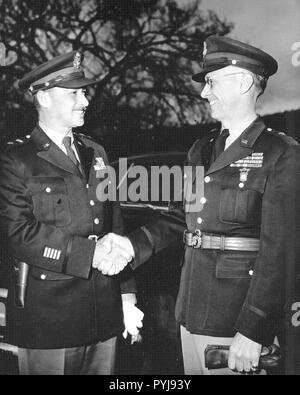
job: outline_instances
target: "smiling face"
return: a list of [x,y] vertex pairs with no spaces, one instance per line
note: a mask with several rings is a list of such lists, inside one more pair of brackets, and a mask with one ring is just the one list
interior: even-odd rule
[[47,108],[48,115],[53,119],[53,123],[63,129],[64,128],[68,129],[81,126],[84,124],[84,116],[86,108],[89,103],[85,95],[85,89],[69,89],[56,87],[47,91],[49,96]]
[[206,75],[206,83],[201,93],[202,98],[207,99],[211,107],[211,114],[213,118],[223,123],[227,120],[232,118],[239,103],[241,90],[241,81],[245,72],[237,67],[228,66],[222,69],[211,72]]

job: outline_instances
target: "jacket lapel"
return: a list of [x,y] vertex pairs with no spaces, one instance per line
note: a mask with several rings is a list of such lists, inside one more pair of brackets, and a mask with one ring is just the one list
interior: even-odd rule
[[[210,165],[212,153],[213,152],[214,142],[219,133],[217,129],[214,129],[208,133],[210,134],[205,138],[206,140],[204,141],[202,146],[198,153],[197,151],[192,159],[188,165],[197,166],[204,166],[205,170],[206,171],[207,171]],[[195,180],[199,173],[199,171],[198,167],[196,167],[196,171],[193,175],[192,182],[194,183]]]
[[210,134],[209,139],[205,145],[203,146],[201,154],[202,154],[202,163],[205,168],[205,170],[206,172],[209,168],[211,163],[211,159],[213,154],[213,150],[216,138],[218,137],[219,133],[219,131],[218,130],[214,130],[212,134]]
[[240,141],[240,139],[238,139],[215,160],[211,165],[207,172],[207,175],[220,170],[235,162],[240,159],[247,157],[247,156],[252,154],[254,150],[250,147],[245,147],[241,146]]
[[60,168],[63,170],[78,176],[82,177],[82,175],[77,167],[51,139],[47,136],[39,126],[37,126],[32,133],[31,137],[35,144],[38,150],[37,155],[41,158],[52,164],[52,165]]
[[94,156],[94,149],[90,147],[86,147],[82,141],[81,139],[74,135],[74,143],[79,156],[80,160],[84,173],[85,176],[88,181],[89,177],[90,171],[91,168]]
[[262,118],[257,118],[242,134],[234,143],[217,158],[215,162],[213,162],[207,172],[207,175],[220,170],[235,162],[248,156],[252,154],[254,150],[253,146],[257,139],[265,128],[265,125],[261,119]]

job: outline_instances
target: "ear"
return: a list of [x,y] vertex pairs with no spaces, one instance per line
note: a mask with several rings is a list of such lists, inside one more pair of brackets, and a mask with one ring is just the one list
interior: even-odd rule
[[48,108],[50,104],[51,100],[50,95],[49,97],[48,91],[38,91],[37,94],[37,99],[39,103],[39,105],[43,108]]
[[244,76],[243,77],[241,81],[240,90],[241,94],[244,94],[248,92],[252,87],[254,83],[254,79],[252,75],[247,73],[246,73],[242,75]]

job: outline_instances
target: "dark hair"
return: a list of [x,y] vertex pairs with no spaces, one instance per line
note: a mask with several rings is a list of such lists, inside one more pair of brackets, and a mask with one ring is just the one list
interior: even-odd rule
[[254,80],[254,84],[256,88],[258,91],[258,97],[263,94],[266,88],[268,79],[267,77],[259,75],[260,74],[255,74],[253,73]]

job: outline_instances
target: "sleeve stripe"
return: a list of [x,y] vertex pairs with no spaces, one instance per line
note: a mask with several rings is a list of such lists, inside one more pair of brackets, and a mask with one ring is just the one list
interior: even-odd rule
[[48,247],[47,258],[50,258],[51,252],[51,248]]
[[62,251],[60,250],[48,247],[45,247],[44,250],[43,257],[50,259],[57,260],[59,260],[61,256]]
[[47,247],[45,247],[44,252],[44,257],[48,258],[46,257],[48,257],[48,252],[49,248]]

